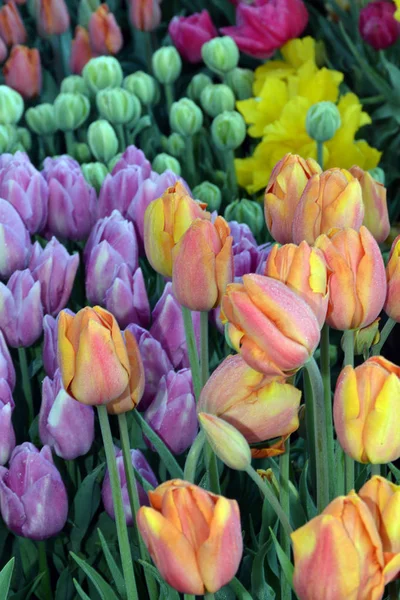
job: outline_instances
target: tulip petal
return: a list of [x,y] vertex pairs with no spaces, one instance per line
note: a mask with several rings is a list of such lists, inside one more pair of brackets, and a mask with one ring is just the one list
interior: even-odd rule
[[73,345],[67,336],[67,332],[71,325],[74,319],[74,317],[63,310],[60,313],[58,319],[58,359],[64,387],[68,389],[75,374],[75,351]]
[[128,330],[124,332],[126,343],[126,351],[128,356],[130,372],[129,382],[122,395],[118,398],[107,405],[108,414],[120,414],[126,412],[135,408],[143,396],[145,380],[145,376],[143,364],[136,340],[132,333]]

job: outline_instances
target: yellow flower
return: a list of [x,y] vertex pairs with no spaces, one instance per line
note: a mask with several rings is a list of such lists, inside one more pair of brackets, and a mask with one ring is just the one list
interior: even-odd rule
[[395,19],[399,21],[400,21],[400,0],[394,0],[395,4],[397,8],[396,12],[394,14]]

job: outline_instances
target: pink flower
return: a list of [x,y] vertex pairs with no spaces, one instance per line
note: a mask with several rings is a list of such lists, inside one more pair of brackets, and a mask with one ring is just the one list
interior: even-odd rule
[[394,44],[400,36],[400,22],[396,21],[394,17],[396,7],[393,2],[387,2],[383,0],[380,0],[370,3],[361,9],[359,19],[359,27],[360,33],[365,42],[371,46],[376,50],[382,50]]
[[236,26],[222,28],[220,32],[233,38],[241,51],[256,58],[264,59],[269,57],[290,39],[298,37],[304,30],[308,22],[308,12],[302,0],[255,0],[254,4],[239,3],[236,10]]
[[157,28],[161,21],[161,13],[160,4],[162,0],[128,0],[129,4],[129,15],[131,24],[137,29],[144,31],[152,31]]
[[92,13],[89,23],[89,29],[90,43],[93,51],[101,55],[115,55],[120,51],[123,45],[123,40],[121,30],[118,25],[113,14],[109,10],[107,4],[101,4],[97,10]]
[[201,62],[201,46],[205,43],[218,35],[217,31],[207,10],[203,10],[202,12],[194,14],[188,17],[178,16],[174,17],[170,22],[168,29],[169,34],[174,44],[183,58],[183,59],[193,63]]
[[25,99],[29,99],[39,95],[42,87],[42,76],[40,56],[38,49],[31,49],[21,45],[17,45],[12,48],[11,53],[3,68],[3,73],[6,85],[18,91]]
[[95,56],[91,48],[88,31],[84,28],[78,25],[75,30],[75,36],[72,42],[70,60],[70,66],[72,73],[80,75],[84,67],[89,60]]

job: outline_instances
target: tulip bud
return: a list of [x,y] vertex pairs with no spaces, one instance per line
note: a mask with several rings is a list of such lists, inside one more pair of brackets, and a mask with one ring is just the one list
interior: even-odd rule
[[375,476],[365,483],[359,491],[359,495],[368,507],[373,517],[382,541],[383,551],[387,553],[400,553],[400,522],[398,518],[400,507],[400,485],[397,485],[380,476]]
[[0,377],[0,467],[7,463],[15,447],[16,439],[11,419],[12,417],[12,413],[15,407],[10,387],[6,380]]
[[97,162],[88,163],[82,164],[82,172],[85,178],[89,185],[93,186],[97,193],[99,193],[103,182],[108,173],[108,169],[103,163]]
[[50,446],[58,456],[66,460],[73,460],[86,454],[90,449],[94,439],[94,415],[93,408],[77,402],[63,388],[59,369],[57,371],[53,380],[47,377],[43,380],[42,401],[39,416],[39,433],[42,443]]
[[28,231],[25,226],[18,213],[10,203],[0,197],[0,254],[1,258],[0,265],[0,279],[8,279],[15,271],[24,269],[28,264],[31,251],[31,243]]
[[40,35],[44,37],[55,35],[59,36],[68,30],[70,24],[70,20],[68,10],[64,0],[36,0],[35,5],[37,30]]
[[199,103],[202,91],[209,85],[213,85],[212,79],[207,75],[203,73],[197,73],[191,80],[188,86],[187,91],[187,96],[193,101]]
[[225,111],[217,116],[213,121],[211,127],[211,131],[212,139],[216,147],[220,150],[234,150],[242,144],[246,136],[246,126],[243,118],[237,111]]
[[254,79],[254,73],[251,69],[235,68],[226,74],[226,82],[234,93],[237,100],[245,100],[252,97],[252,90]]
[[213,118],[225,111],[233,111],[235,106],[235,97],[230,87],[224,84],[214,84],[206,86],[201,93],[200,98],[201,105],[203,109],[209,116]]
[[164,85],[172,84],[177,80],[181,73],[182,67],[182,61],[178,52],[174,46],[165,46],[158,49],[152,56],[152,69],[157,80]]
[[88,131],[88,141],[90,149],[97,160],[107,163],[118,151],[118,139],[114,129],[106,120],[97,120],[90,125]]
[[27,38],[27,33],[15,2],[11,1],[4,4],[0,10],[0,37],[3,39],[7,46],[12,46],[25,43]]
[[90,109],[90,103],[87,97],[82,94],[72,93],[63,93],[58,95],[54,103],[54,111],[57,128],[63,131],[71,131],[77,129],[85,122],[89,115]]
[[9,125],[5,126],[0,124],[0,154],[6,153],[12,150],[14,146],[15,142],[15,130],[14,126]]
[[154,171],[160,174],[167,170],[169,170],[179,175],[181,174],[181,167],[179,161],[175,158],[165,153],[160,153],[154,158],[152,165]]
[[[380,318],[378,318],[366,327],[356,330],[354,334],[354,355],[364,355],[367,359],[370,348],[377,344],[380,338],[379,328],[379,324]],[[342,337],[342,348],[344,339]]]
[[116,318],[121,328],[127,327],[130,324],[135,323],[143,327],[147,327],[150,322],[150,307],[145,284],[142,271],[139,267],[132,276],[126,264],[121,264],[116,273],[116,276],[111,285],[106,291],[104,297],[104,305]]
[[123,88],[112,88],[99,91],[96,96],[96,103],[100,116],[114,124],[126,124],[133,120],[137,120],[139,118],[141,111],[139,99]]
[[176,16],[171,19],[168,28],[168,32],[173,42],[183,59],[192,63],[197,63],[202,61],[201,50],[203,44],[218,35],[218,33],[207,10],[203,10],[199,13],[195,13],[187,17],[181,16]]
[[383,50],[396,43],[400,36],[400,25],[396,16],[396,5],[393,3],[387,3],[381,0],[377,0],[369,3],[360,10],[359,17],[359,32],[363,40],[376,50]]
[[233,220],[242,223],[246,223],[255,235],[259,234],[264,224],[264,218],[263,211],[260,204],[258,202],[246,199],[237,200],[231,203],[225,208],[224,216],[227,221]]
[[185,151],[185,142],[182,136],[177,133],[173,133],[167,138],[163,136],[163,148],[171,155],[178,158],[184,155]]
[[204,181],[193,189],[193,196],[201,202],[207,205],[209,212],[218,211],[221,205],[222,198],[220,189],[215,185],[208,181]]
[[31,49],[20,45],[13,47],[9,57],[3,68],[3,73],[6,84],[21,94],[26,100],[40,95],[42,84],[42,74],[39,50],[35,49]]
[[150,106],[156,103],[158,96],[158,89],[156,80],[150,75],[142,71],[137,71],[129,75],[123,80],[123,87],[139,99],[144,106]]
[[209,443],[212,449],[219,459],[230,468],[237,470],[245,470],[251,466],[251,451],[248,443],[243,435],[233,426],[226,421],[210,414],[199,412],[198,417],[199,421]]
[[61,93],[65,93],[82,94],[88,97],[91,95],[85,81],[82,76],[78,75],[71,75],[64,78],[61,83],[60,89]]
[[400,235],[394,239],[391,249],[386,269],[387,285],[387,294],[385,302],[384,309],[387,315],[396,321],[400,323],[400,298],[399,294],[400,284]]
[[[71,43],[70,66],[71,72],[78,75],[82,73],[84,67],[93,57],[93,52],[90,43],[88,31],[81,26],[77,26],[75,30],[75,36]],[[61,88],[61,92],[72,92],[71,88],[66,90]],[[83,93],[86,95],[90,95],[85,91],[79,90],[79,93]]]
[[208,68],[219,75],[224,75],[236,67],[237,67],[239,59],[239,50],[235,41],[230,36],[225,36],[223,37],[217,37],[205,43],[202,47],[201,52],[203,60]]
[[21,95],[16,91],[6,85],[0,85],[0,123],[5,125],[18,123],[24,111],[24,101]]
[[113,57],[107,56],[101,56],[99,57],[93,58],[83,67],[82,75],[89,90],[94,94],[103,89],[108,88],[120,87],[122,83],[123,77],[122,69],[118,60]]
[[390,225],[386,197],[386,188],[372,177],[370,173],[354,165],[349,172],[360,182],[362,194],[362,198],[365,212],[363,223],[370,231],[378,243],[384,242],[389,235]]
[[161,21],[161,10],[159,5],[162,0],[146,0],[139,2],[136,0],[128,0],[129,14],[130,21],[133,27],[141,31],[151,32],[157,28]]
[[307,112],[306,123],[306,129],[309,136],[318,142],[323,143],[333,138],[336,132],[341,127],[341,118],[337,105],[330,101],[323,101],[312,105]]
[[48,446],[44,446],[40,451],[28,441],[21,445],[17,446],[12,453],[8,471],[5,467],[0,469],[0,511],[6,526],[16,535],[35,540],[42,540],[58,535],[66,523],[68,514],[68,499],[66,490],[60,474],[53,462],[51,451]]
[[170,121],[170,125],[173,130],[184,137],[189,137],[194,135],[201,129],[203,122],[203,114],[199,107],[194,102],[187,98],[181,98],[180,100],[172,104],[169,117]]
[[109,10],[107,4],[101,4],[95,12],[94,11],[90,17],[89,24],[89,34],[91,47],[94,53],[102,55],[115,55],[120,51],[123,45],[123,39],[121,30],[117,23],[113,14]]
[[40,136],[52,135],[57,131],[57,127],[54,108],[52,104],[43,103],[28,109],[25,114],[26,121],[30,129],[36,134]]

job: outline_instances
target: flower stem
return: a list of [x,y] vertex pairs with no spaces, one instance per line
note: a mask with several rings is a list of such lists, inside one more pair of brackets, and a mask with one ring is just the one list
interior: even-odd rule
[[324,150],[323,146],[323,142],[318,141],[316,142],[317,146],[317,161],[323,171],[324,166],[323,165],[323,150]]
[[39,561],[39,572],[44,574],[41,583],[41,587],[45,600],[52,600],[52,595],[50,575],[47,559],[46,546],[45,541],[38,541]]
[[383,328],[381,332],[380,339],[380,341],[374,346],[372,354],[375,356],[380,354],[383,346],[387,340],[391,332],[396,324],[396,321],[389,317]]
[[371,477],[377,475],[377,476],[381,475],[381,468],[379,464],[371,464]]
[[213,593],[205,593],[204,595],[204,599],[207,600],[215,600],[215,597]]
[[[349,330],[344,332],[343,338],[344,358],[344,366],[350,365],[354,367],[354,331]],[[345,453],[345,492],[346,494],[351,491],[354,487],[354,462],[352,458]]]
[[22,386],[28,409],[28,429],[32,423],[34,419],[33,397],[28,367],[27,356],[25,347],[18,347],[18,353],[21,373],[22,381]]
[[208,312],[200,312],[200,356],[202,388],[206,383],[209,376],[209,359],[208,336]]
[[124,129],[122,124],[114,124],[115,131],[116,131],[119,142],[119,146],[120,152],[124,152],[126,148],[126,144],[125,137]]
[[236,174],[234,159],[235,160],[234,150],[224,151],[225,157],[225,163],[227,175],[227,183],[229,191],[230,197],[230,201],[235,200],[238,196],[238,188]]
[[193,187],[197,184],[196,170],[194,154],[193,137],[188,135],[185,139],[185,146],[186,144],[185,153],[185,162],[187,171],[187,179],[190,185]]
[[[321,370],[321,374],[324,391],[325,417],[325,429],[327,438],[328,464],[328,473],[335,473],[334,452],[334,446],[332,409],[331,388],[331,381],[329,341],[329,326],[325,323],[321,332],[321,342],[320,346],[321,352],[320,358]],[[329,500],[332,500],[335,496],[335,477],[329,477]]]
[[174,101],[174,91],[173,84],[165,84],[164,87],[165,96],[167,107],[168,114],[170,113],[171,107]]
[[120,555],[125,583],[127,600],[138,600],[138,595],[135,578],[127,527],[123,506],[123,502],[112,437],[106,406],[101,404],[97,408],[103,441],[106,456],[106,460],[109,473],[112,492],[112,496],[115,513],[115,518],[119,547]]
[[72,158],[74,155],[74,149],[75,139],[73,131],[65,131],[64,134],[66,145],[68,156],[69,154]]
[[188,308],[182,306],[182,312],[185,332],[188,354],[192,374],[193,386],[196,399],[198,401],[201,389],[201,377],[199,361],[194,330],[191,312]]
[[[280,456],[279,461],[279,494],[280,504],[284,513],[287,515],[290,521],[290,511],[289,480],[290,454],[290,438],[287,439],[285,446],[285,453]],[[284,529],[281,526],[280,533],[280,543],[287,557],[290,561],[290,538]],[[291,588],[289,583],[285,577],[281,577],[281,600],[291,600]]]
[[312,391],[311,381],[307,371],[304,368],[303,372],[304,392],[306,411],[305,409],[306,425],[306,437],[308,457],[312,484],[314,491],[316,488],[316,481],[317,477],[316,460],[314,449],[315,445],[314,416],[313,389]]
[[209,479],[209,483],[210,489],[213,493],[220,495],[221,493],[219,479],[219,475],[217,458],[208,441],[206,441],[204,448],[204,454],[205,464]]
[[187,456],[184,469],[184,480],[185,480],[195,484],[196,467],[202,452],[205,441],[205,436],[203,431],[201,430],[198,434]]

